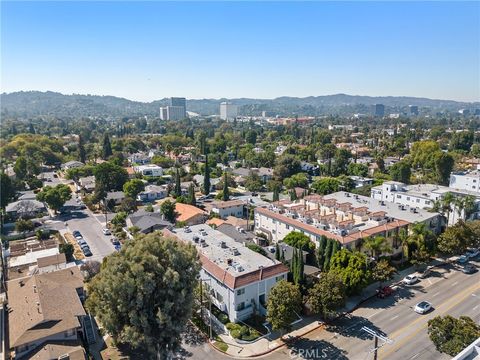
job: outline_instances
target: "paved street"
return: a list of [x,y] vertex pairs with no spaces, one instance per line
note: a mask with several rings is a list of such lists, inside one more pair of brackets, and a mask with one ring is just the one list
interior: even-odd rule
[[[433,360],[449,359],[449,356],[438,353],[428,337],[427,330],[427,321],[438,315],[450,314],[454,316],[468,315],[478,323],[480,319],[480,271],[472,275],[467,275],[456,269],[451,267],[437,269],[427,278],[414,285],[398,287],[395,296],[384,299],[371,299],[347,317],[336,322],[335,326],[328,329],[317,329],[288,348],[284,347],[261,358],[264,359],[345,359],[360,360],[373,359],[373,338],[360,329],[365,326],[389,337],[394,343],[386,344],[379,350],[378,359],[406,360],[410,359]],[[204,345],[189,345],[184,348],[190,353],[190,359],[223,359],[227,357]],[[419,315],[413,311],[414,306],[423,299],[431,302],[435,309],[426,315]],[[473,262],[479,268],[480,262]]]
[[[71,212],[71,213],[59,216],[51,221],[50,226],[60,231],[65,230],[65,221],[68,224],[66,230],[71,233],[72,231],[76,230],[80,231],[84,238],[90,246],[93,256],[88,258],[88,260],[95,260],[102,261],[103,258],[115,251],[113,246],[110,241],[111,236],[107,236],[102,233],[102,229],[105,225],[105,216],[103,215],[92,213],[88,208],[84,210],[76,210]],[[46,182],[45,184],[53,186],[62,183],[62,180],[53,177],[53,173],[44,173],[44,178],[51,178],[52,182]],[[73,206],[77,206],[76,196],[73,192],[72,199],[65,204],[66,207]],[[108,219],[111,220],[111,214]]]

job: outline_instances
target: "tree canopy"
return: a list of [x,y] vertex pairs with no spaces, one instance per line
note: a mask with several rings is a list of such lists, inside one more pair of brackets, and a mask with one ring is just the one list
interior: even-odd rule
[[280,330],[284,331],[291,329],[291,323],[297,319],[297,314],[301,311],[302,299],[300,291],[298,286],[281,279],[271,290],[267,302],[267,321],[271,322],[273,330]]
[[149,352],[153,358],[167,359],[172,352],[178,349],[181,341],[181,335],[191,314],[194,298],[193,294],[200,268],[197,251],[193,245],[162,237],[158,231],[126,242],[121,251],[106,258],[99,273],[92,280],[89,287],[89,296],[87,300],[87,307],[98,319],[101,324],[117,342],[129,344],[135,348],[140,348]]
[[50,208],[56,212],[61,209],[65,202],[71,198],[71,190],[69,186],[64,184],[59,184],[54,187],[49,186],[45,186],[36,196],[37,200],[45,202]]

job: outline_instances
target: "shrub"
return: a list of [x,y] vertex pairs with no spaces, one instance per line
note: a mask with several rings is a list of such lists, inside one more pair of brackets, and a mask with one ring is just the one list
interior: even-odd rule
[[240,330],[236,329],[232,330],[231,329],[230,334],[231,336],[236,339],[240,338],[241,336]]
[[227,315],[223,313],[220,313],[218,317],[219,321],[223,323],[223,324],[227,324],[229,321],[229,319]]

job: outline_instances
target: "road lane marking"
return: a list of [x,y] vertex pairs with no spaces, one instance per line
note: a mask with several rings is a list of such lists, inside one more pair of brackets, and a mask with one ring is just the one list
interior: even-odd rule
[[[420,327],[409,335],[397,341],[395,338],[399,335],[403,333],[406,328],[410,328],[413,325],[419,322],[429,318],[421,317],[415,320],[406,326],[388,335],[389,338],[395,341],[392,347],[386,348],[386,350],[381,352],[383,358],[388,358],[387,355],[399,350],[403,345],[420,332],[424,330],[427,326],[428,321],[426,322]],[[471,293],[473,287],[474,288],[479,287],[479,284],[475,284],[459,293],[458,296],[450,298],[450,299],[435,309],[442,315],[448,312],[452,308],[457,305],[468,297],[467,293]],[[444,305],[447,308],[443,309]],[[442,310],[440,313],[440,308]]]
[[378,314],[384,311],[384,309],[383,309],[381,310],[380,310],[374,313],[369,315],[370,316],[368,316],[364,318],[369,319]]
[[480,305],[477,305],[474,307],[473,308],[472,310],[476,310]]
[[434,297],[440,294],[441,292],[440,291],[436,293],[431,296]]
[[397,315],[393,317],[390,319],[393,320],[399,317],[399,315]]
[[460,282],[457,281],[453,283],[452,286],[454,286],[458,284]]

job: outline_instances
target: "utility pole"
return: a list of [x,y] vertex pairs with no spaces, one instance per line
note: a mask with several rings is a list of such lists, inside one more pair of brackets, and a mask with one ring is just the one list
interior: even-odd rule
[[[373,336],[374,340],[374,347],[370,352],[374,352],[374,360],[378,360],[377,359],[378,354],[377,353],[379,348],[380,348],[386,344],[392,344],[394,341],[376,331],[364,326],[360,329],[362,330]],[[383,341],[382,342],[379,346],[378,341],[379,339]]]

